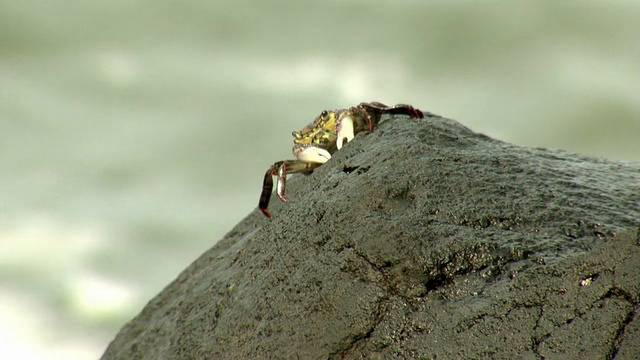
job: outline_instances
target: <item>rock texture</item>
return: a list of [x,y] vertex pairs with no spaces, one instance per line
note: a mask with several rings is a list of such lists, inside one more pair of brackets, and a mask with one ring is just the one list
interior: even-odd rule
[[538,359],[566,358],[633,359],[640,356],[640,253],[638,229],[640,216],[640,164],[613,162],[555,150],[527,148],[504,143],[473,132],[454,121],[431,114],[421,120],[391,116],[372,132],[361,134],[311,175],[293,177],[287,184],[289,204],[272,199],[272,222],[255,210],[160,293],[132,321],[125,325],[106,351],[102,359],[327,358],[449,358]]

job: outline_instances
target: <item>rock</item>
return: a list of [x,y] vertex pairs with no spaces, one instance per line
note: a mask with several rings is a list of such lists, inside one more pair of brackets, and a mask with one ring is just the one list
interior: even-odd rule
[[473,132],[454,121],[431,114],[420,121],[401,116],[389,118],[371,133],[362,133],[310,176],[296,176],[287,183],[289,204],[273,199],[270,208],[275,219],[269,221],[256,209],[161,292],[133,320],[124,326],[103,355],[103,359],[324,358],[567,358],[636,358],[640,352],[640,321],[638,314],[640,295],[640,248],[638,230],[640,215],[640,164],[606,161],[556,150],[527,148],[504,143]]

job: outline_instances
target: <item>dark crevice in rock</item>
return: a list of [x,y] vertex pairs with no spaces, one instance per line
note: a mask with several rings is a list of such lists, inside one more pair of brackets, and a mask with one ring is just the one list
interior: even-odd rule
[[362,344],[364,342],[370,338],[372,334],[383,319],[383,310],[384,304],[387,300],[387,297],[379,301],[374,307],[373,315],[374,315],[370,325],[367,330],[363,333],[353,336],[343,348],[339,348],[334,352],[328,355],[328,359],[342,359],[349,354],[355,352]]
[[342,170],[344,173],[349,174],[353,172],[359,168],[359,166],[347,166],[345,165]]
[[343,165],[342,171],[347,174],[350,174],[355,172],[357,175],[361,175],[367,172],[370,168],[369,166],[349,166],[345,165],[344,167]]
[[633,310],[628,312],[617,330],[608,353],[605,357],[609,360],[617,357],[620,347],[622,341],[623,341],[626,331],[628,325],[634,320],[636,315],[638,311],[638,307],[636,303],[636,307]]
[[[629,293],[617,287],[612,287],[598,300],[603,300],[613,298],[619,298],[633,305],[638,305],[638,301]],[[596,277],[592,279],[594,280],[598,277]]]

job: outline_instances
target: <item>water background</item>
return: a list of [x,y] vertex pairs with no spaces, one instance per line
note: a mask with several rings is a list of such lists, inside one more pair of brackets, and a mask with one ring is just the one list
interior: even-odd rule
[[264,171],[273,161],[291,158],[291,131],[300,129],[324,109],[349,107],[362,101],[403,102],[457,120],[476,131],[519,145],[557,148],[617,160],[640,161],[638,107],[639,1],[427,1],[423,0],[271,1],[68,1],[0,0],[0,359],[93,359],[99,356],[120,327],[187,266],[256,207]]

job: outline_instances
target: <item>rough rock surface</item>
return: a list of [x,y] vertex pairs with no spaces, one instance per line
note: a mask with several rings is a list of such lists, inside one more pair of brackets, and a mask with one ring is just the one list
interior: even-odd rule
[[256,209],[161,292],[133,320],[124,326],[105,352],[103,359],[321,358],[515,358],[534,359],[571,358],[630,359],[640,357],[640,266],[639,227],[640,211],[640,164],[607,161],[555,150],[527,148],[504,143],[473,132],[454,121],[431,114],[417,121],[401,116],[386,119],[373,132],[361,134],[311,175],[293,177],[287,184],[289,204],[272,199],[273,220],[269,221]]

